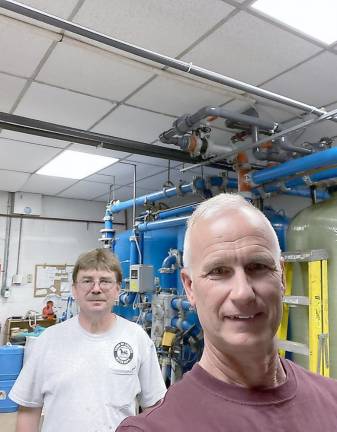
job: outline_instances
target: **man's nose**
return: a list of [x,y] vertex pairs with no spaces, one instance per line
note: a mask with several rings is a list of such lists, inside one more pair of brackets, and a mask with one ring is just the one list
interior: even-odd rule
[[230,292],[229,297],[233,303],[238,304],[248,304],[255,301],[255,290],[254,292],[252,281],[245,271],[245,269],[240,267],[240,268],[235,269],[234,273],[231,279],[231,288]]
[[101,293],[102,291],[102,290],[100,286],[100,281],[93,281],[93,286],[91,292],[94,293]]

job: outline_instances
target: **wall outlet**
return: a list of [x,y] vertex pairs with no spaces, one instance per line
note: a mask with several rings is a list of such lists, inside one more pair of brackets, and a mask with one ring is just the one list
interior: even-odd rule
[[31,274],[27,274],[26,280],[27,278],[27,283],[32,283],[33,279],[33,275]]

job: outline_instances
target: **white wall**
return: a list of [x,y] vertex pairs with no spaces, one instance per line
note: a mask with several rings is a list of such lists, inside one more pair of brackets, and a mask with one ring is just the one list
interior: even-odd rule
[[[103,228],[103,222],[96,223],[104,218],[105,203],[42,196],[42,217],[74,219],[83,219],[85,222],[59,221],[36,219],[22,219],[21,243],[18,273],[23,276],[23,283],[18,286],[12,285],[11,280],[17,269],[20,220],[19,218],[12,218],[9,251],[9,259],[6,285],[10,287],[10,296],[7,300],[0,296],[0,319],[2,330],[0,337],[1,344],[6,317],[24,315],[27,311],[32,309],[41,312],[43,305],[43,299],[33,297],[34,283],[27,283],[27,275],[35,275],[35,264],[74,264],[79,254],[99,246],[100,229]],[[5,239],[6,217],[0,215],[0,258],[1,268],[3,271]],[[8,194],[0,191],[0,213],[6,213]],[[115,222],[120,221],[124,223],[124,213],[115,217]],[[117,230],[124,227],[116,226]]]

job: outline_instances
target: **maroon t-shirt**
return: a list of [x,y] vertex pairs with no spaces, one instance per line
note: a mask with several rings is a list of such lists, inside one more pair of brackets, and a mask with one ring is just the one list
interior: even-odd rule
[[337,432],[337,381],[314,374],[287,360],[281,360],[287,375],[286,381],[276,388],[263,390],[252,390],[225,383],[215,378],[196,364],[191,371],[185,374],[183,379],[169,389],[162,403],[150,411],[134,417],[129,417],[121,423],[116,432],[246,432]]

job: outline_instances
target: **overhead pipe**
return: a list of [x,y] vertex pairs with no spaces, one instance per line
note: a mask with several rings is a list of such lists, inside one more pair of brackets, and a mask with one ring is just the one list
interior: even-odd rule
[[180,169],[180,172],[184,172],[189,170],[193,168],[193,169],[207,165],[213,164],[217,162],[222,161],[226,158],[248,150],[253,148],[257,146],[260,146],[270,141],[271,138],[274,140],[290,134],[294,132],[305,128],[326,120],[337,121],[337,108],[322,115],[318,118],[308,120],[299,124],[292,126],[286,129],[276,133],[271,137],[264,138],[255,143],[256,142],[248,142],[240,143],[236,144],[234,149],[226,151],[222,154],[218,156],[212,157],[206,161],[195,164],[191,167],[187,167]]
[[258,118],[226,110],[220,107],[209,106],[205,106],[194,114],[190,115],[184,115],[175,120],[172,128],[162,133],[159,138],[163,143],[180,145],[175,137],[177,135],[183,135],[197,128],[202,120],[208,117],[219,117],[231,120],[237,122],[256,126],[271,133],[275,132],[278,126],[278,124],[274,122],[269,122],[261,120]]
[[[265,160],[270,161],[283,162],[287,160],[287,155],[273,152],[268,149],[264,149],[263,145],[259,147],[257,146],[253,148],[253,153],[254,157],[258,160],[267,161]],[[259,131],[258,127],[254,125],[251,129],[252,142],[256,144],[259,140]]]
[[156,220],[158,220],[165,219],[182,215],[188,213],[192,213],[195,209],[198,204],[199,203],[195,203],[195,204],[188,205],[175,208],[161,211],[156,214],[155,216]]
[[143,155],[152,155],[162,159],[173,160],[189,163],[194,163],[189,155],[179,150],[156,146],[138,141],[131,140],[90,131],[83,130],[48,122],[38,120],[6,113],[0,111],[0,128],[27,134],[40,136],[65,141],[69,141],[83,144],[98,148],[104,148],[119,151]]
[[287,137],[281,137],[280,139],[276,140],[276,144],[281,148],[284,150],[297,153],[308,155],[308,154],[312,154],[314,152],[310,149],[309,149],[302,147],[297,146],[290,144]]
[[47,24],[51,25],[70,32],[118,49],[180,71],[227,86],[271,100],[300,110],[320,116],[325,113],[325,110],[309,105],[245,83],[194,65],[190,62],[186,62],[172,58],[108,36],[75,23],[71,22],[11,0],[0,0],[0,7]]
[[[192,182],[188,184],[183,184],[176,187],[168,188],[164,188],[163,190],[142,196],[122,202],[117,202],[110,205],[109,209],[112,214],[125,210],[134,206],[143,205],[149,202],[155,202],[165,198],[168,198],[192,192],[196,190],[200,190],[200,191],[205,189],[205,182],[203,178],[199,177]],[[220,186],[223,179],[219,177],[220,181],[215,178],[211,181],[213,182],[212,186]]]
[[187,221],[189,218],[189,216],[183,216],[185,217],[180,217],[172,219],[168,219],[160,220],[152,222],[147,222],[140,224],[137,226],[137,230],[140,232],[158,230],[165,228],[172,227],[177,227],[185,225]]
[[310,170],[319,168],[337,163],[337,147],[319,152],[283,163],[279,165],[256,172],[251,174],[250,182],[253,187],[265,183],[274,181],[281,178],[300,174]]

